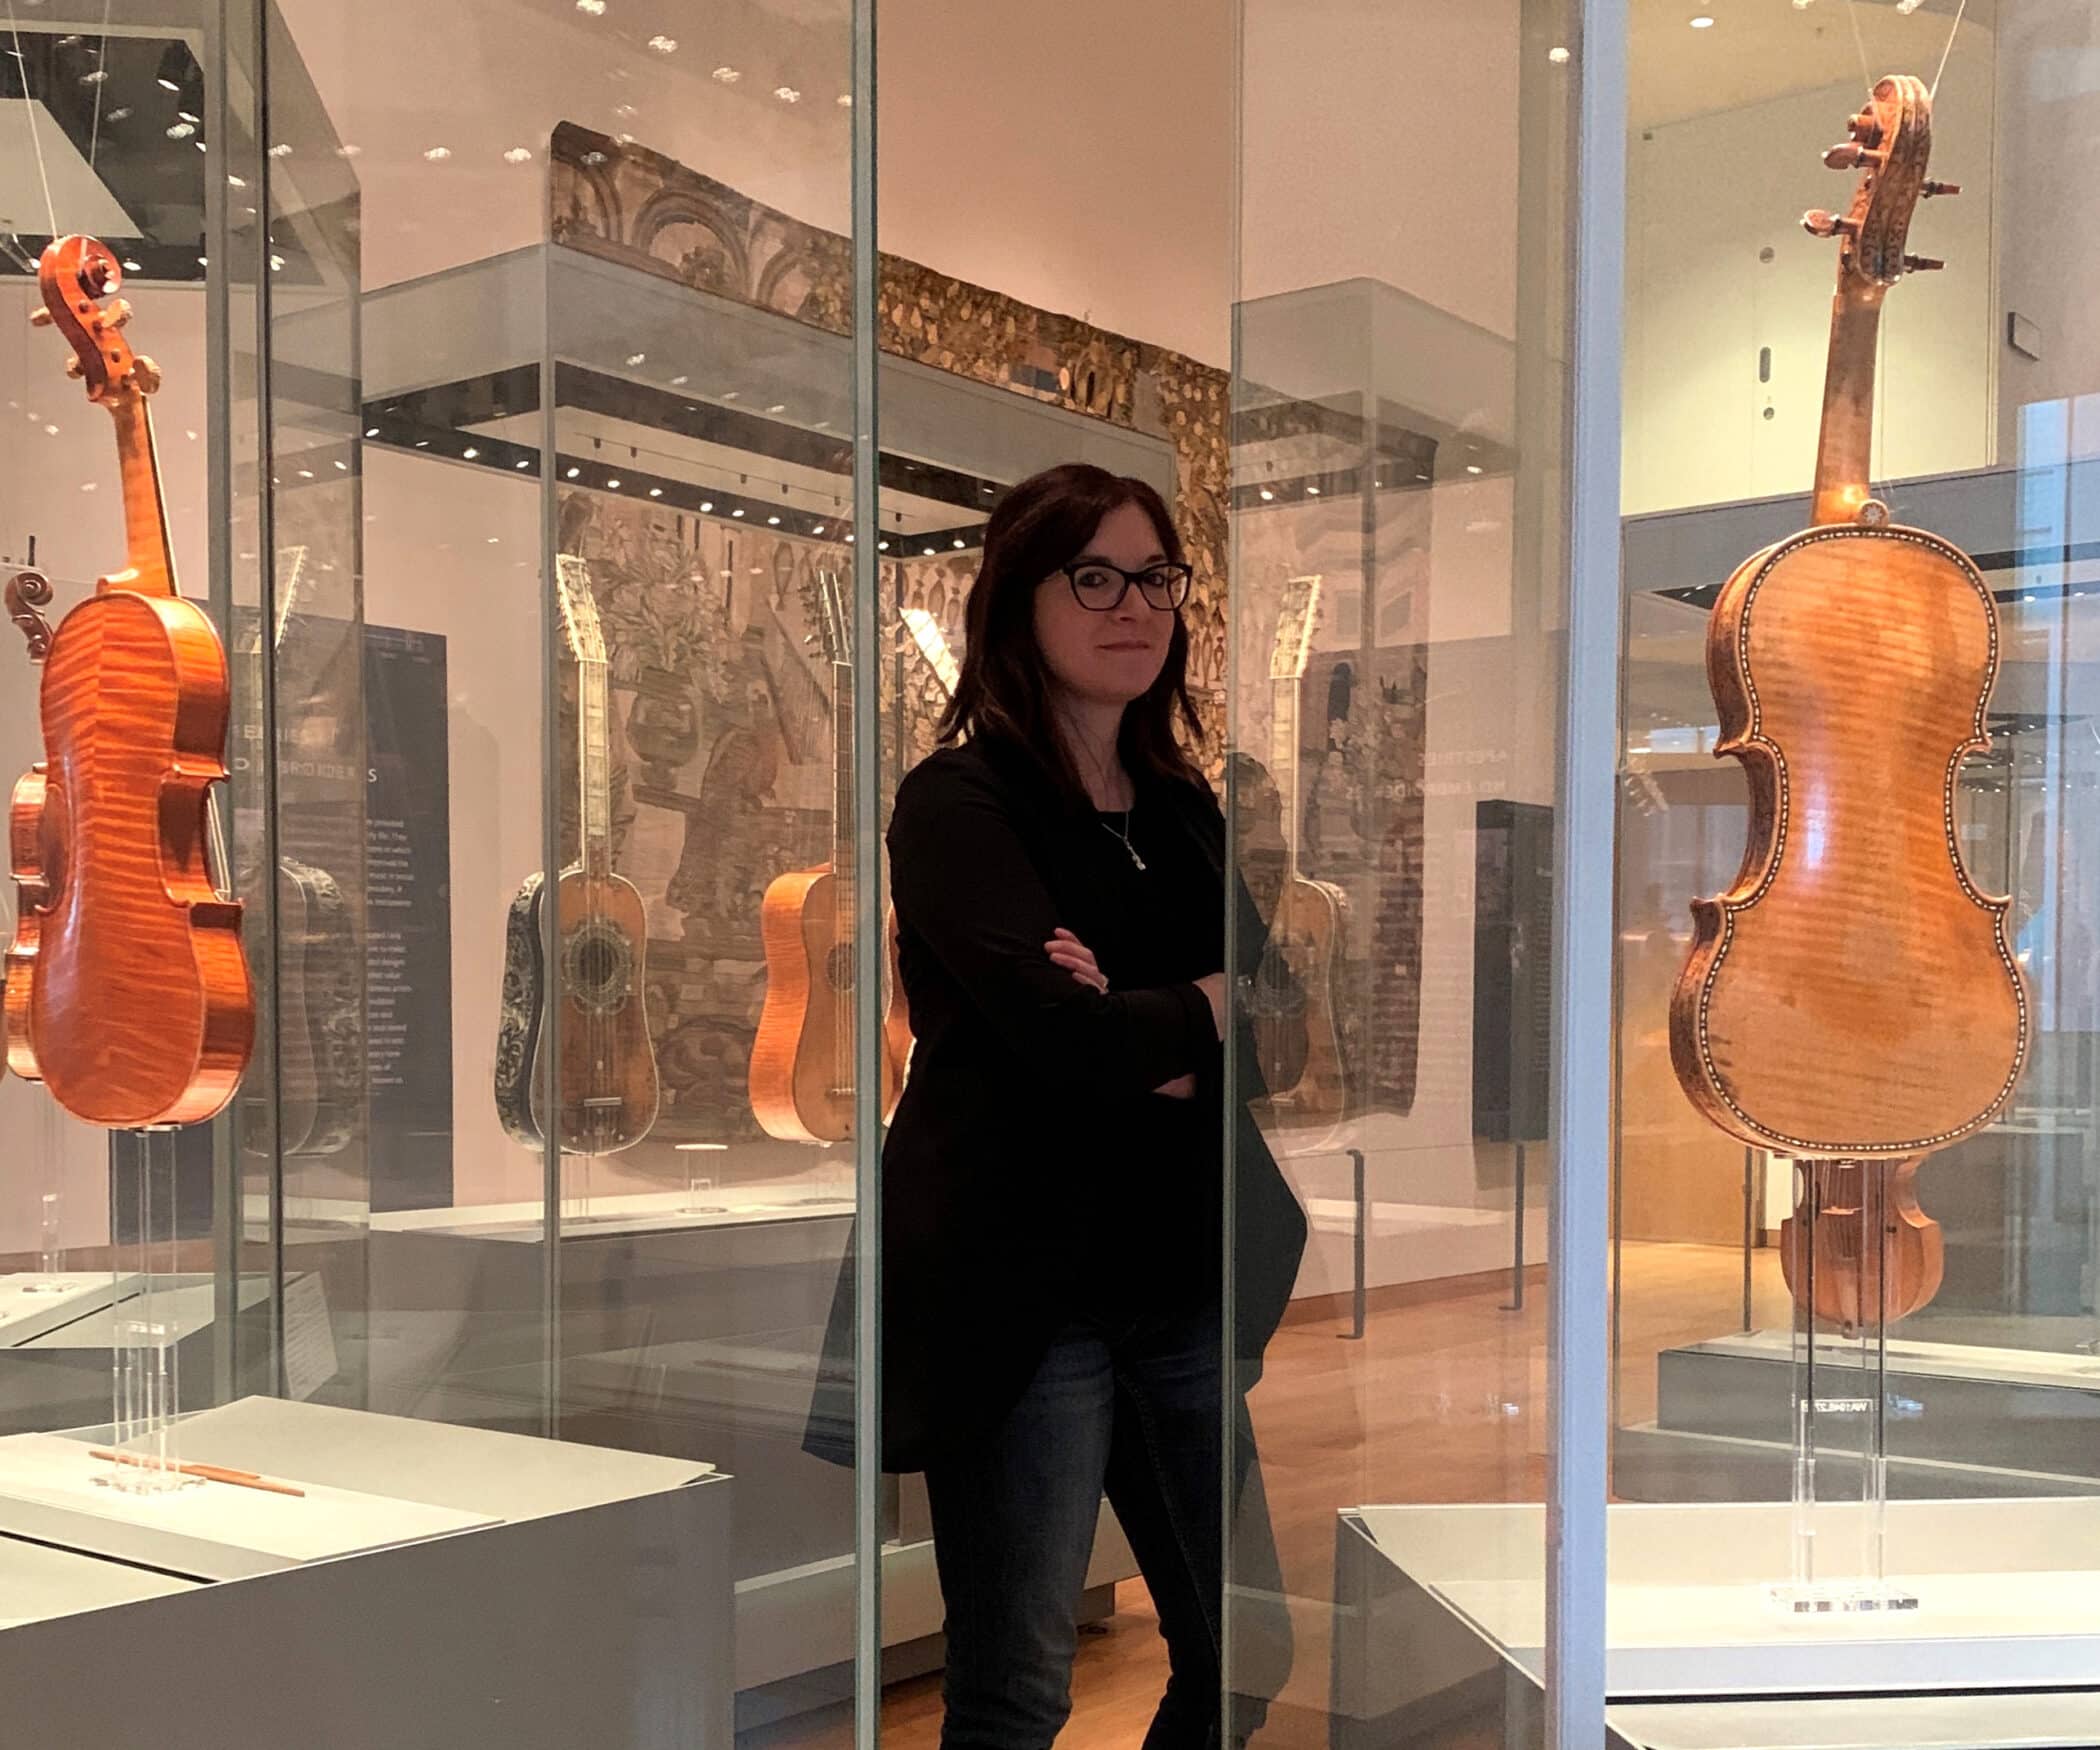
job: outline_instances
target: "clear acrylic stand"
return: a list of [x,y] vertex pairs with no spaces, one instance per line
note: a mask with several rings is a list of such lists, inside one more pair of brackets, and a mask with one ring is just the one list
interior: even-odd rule
[[1887,1574],[1888,1280],[1887,1161],[1797,1161],[1795,1261],[1792,1390],[1793,1447],[1790,1579],[1769,1589],[1774,1608],[1793,1617],[1917,1610],[1917,1592]]
[[675,1151],[683,1157],[686,1174],[685,1201],[677,1213],[688,1216],[727,1214],[727,1206],[711,1200],[716,1185],[712,1173],[702,1173],[703,1157],[727,1151],[728,1144],[700,1142],[676,1144]]
[[[180,1325],[170,1301],[178,1280],[175,1131],[166,1126],[112,1133],[110,1140],[112,1250],[118,1281],[132,1278],[133,1296],[118,1304],[113,1343],[112,1445],[118,1458],[101,1481],[112,1487],[134,1493],[158,1493],[190,1486],[196,1479],[181,1474],[178,1429],[180,1401]],[[124,1241],[116,1216],[127,1200],[132,1214],[132,1237]]]
[[63,1196],[61,1186],[64,1141],[55,1101],[38,1100],[40,1133],[37,1156],[43,1163],[46,1188],[40,1195],[40,1207],[38,1279],[23,1284],[23,1293],[33,1295],[66,1293],[70,1285],[64,1281],[65,1253],[62,1241]]

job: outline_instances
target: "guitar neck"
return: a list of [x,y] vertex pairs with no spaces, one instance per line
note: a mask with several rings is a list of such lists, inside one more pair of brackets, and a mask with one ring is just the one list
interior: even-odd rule
[[850,665],[833,663],[833,845],[830,867],[839,901],[838,941],[851,940],[854,917],[855,805],[853,778],[853,734],[854,684]]
[[1298,872],[1300,725],[1301,679],[1278,679],[1272,682],[1272,775],[1277,785],[1281,807],[1281,826],[1285,850],[1285,883],[1295,880]]
[[1817,525],[1852,523],[1869,497],[1878,332],[1885,287],[1849,272],[1843,274],[1835,294],[1811,521]]
[[167,534],[164,501],[147,399],[133,391],[116,398],[111,404],[119,452],[128,563],[127,569],[105,581],[144,594],[176,595],[175,568]]
[[581,807],[580,812],[581,861],[586,875],[603,878],[612,874],[609,735],[606,666],[602,660],[583,660],[578,663]]

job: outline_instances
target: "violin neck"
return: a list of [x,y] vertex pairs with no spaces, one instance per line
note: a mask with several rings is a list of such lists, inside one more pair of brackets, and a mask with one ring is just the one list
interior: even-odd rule
[[173,596],[177,593],[174,562],[168,538],[165,507],[148,403],[143,395],[133,392],[116,398],[111,405],[119,450],[128,568],[103,580],[104,587],[121,588],[144,594]]
[[1851,523],[1871,495],[1869,488],[1878,334],[1885,287],[1848,272],[1842,275],[1835,295],[1811,520],[1816,526]]

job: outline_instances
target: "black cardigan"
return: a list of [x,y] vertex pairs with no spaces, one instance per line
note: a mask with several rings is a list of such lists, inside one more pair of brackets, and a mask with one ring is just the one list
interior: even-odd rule
[[[883,1468],[919,1470],[933,1452],[992,1428],[1016,1402],[1069,1311],[1080,1246],[1109,1211],[1074,1205],[1072,1163],[1089,1145],[1089,1122],[1185,1073],[1199,1077],[1198,1101],[1222,1112],[1221,1054],[1207,1000],[1193,983],[1098,994],[1049,961],[1043,945],[1058,925],[1091,942],[1110,933],[1098,820],[1072,806],[1025,751],[985,738],[926,759],[901,783],[888,836],[902,970],[918,1044],[883,1154]],[[1244,1106],[1236,1113],[1236,1353],[1241,1387],[1251,1384],[1288,1299],[1305,1239],[1305,1220]],[[852,1462],[854,1256],[852,1244],[837,1288],[807,1439],[808,1450],[840,1463]],[[1143,787],[1140,806],[1189,836],[1216,877],[1212,902],[1223,908],[1226,824],[1208,789],[1161,781]],[[1241,969],[1257,964],[1267,932],[1244,885],[1234,882]],[[1198,1130],[1222,1156],[1222,1123]],[[1223,1203],[1224,1160],[1216,1160],[1214,1203]]]

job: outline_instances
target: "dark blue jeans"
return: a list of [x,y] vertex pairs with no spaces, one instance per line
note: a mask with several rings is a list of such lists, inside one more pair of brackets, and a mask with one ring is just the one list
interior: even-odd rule
[[[1077,1611],[1104,1491],[1125,1531],[1157,1609],[1171,1676],[1144,1750],[1195,1750],[1220,1743],[1223,1399],[1218,1314],[1209,1313],[1154,1316],[1114,1330],[1080,1322],[1059,1333],[1023,1398],[991,1436],[928,1467],[926,1475],[948,1636],[942,1750],[1046,1750],[1069,1716]],[[1236,1438],[1236,1567],[1242,1575],[1273,1576],[1274,1555],[1243,1403]],[[1260,1703],[1238,1702],[1232,1737],[1242,1741],[1259,1723]]]

